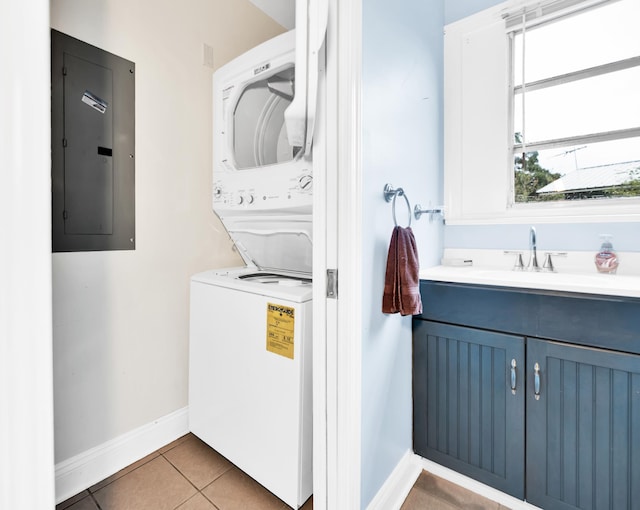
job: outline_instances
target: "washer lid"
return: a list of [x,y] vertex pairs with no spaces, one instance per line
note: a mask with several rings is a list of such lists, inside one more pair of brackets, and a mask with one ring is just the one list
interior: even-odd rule
[[226,217],[222,220],[243,259],[247,265],[256,267],[261,270],[293,272],[310,276],[312,269],[312,215],[290,215],[288,216],[242,216]]

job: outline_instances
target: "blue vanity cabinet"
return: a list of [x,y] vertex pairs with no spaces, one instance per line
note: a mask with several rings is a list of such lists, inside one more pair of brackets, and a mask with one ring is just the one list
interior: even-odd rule
[[524,499],[524,471],[525,435],[524,338],[515,336],[420,320],[414,323],[414,432],[414,450],[418,454],[519,498]]
[[[414,451],[420,455],[547,510],[631,510],[640,509],[640,299],[422,281],[423,314],[414,317],[413,359]],[[512,391],[512,372],[515,376],[515,387]]]
[[528,388],[526,406],[527,448],[526,471],[526,500],[544,509],[640,509],[640,356],[599,349],[587,348],[529,338],[527,342],[527,376]]

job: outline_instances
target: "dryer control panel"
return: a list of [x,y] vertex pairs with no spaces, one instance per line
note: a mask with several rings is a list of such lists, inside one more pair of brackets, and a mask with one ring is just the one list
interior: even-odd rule
[[313,197],[313,175],[310,169],[299,172],[291,172],[291,175],[263,175],[259,178],[252,178],[247,175],[236,176],[228,174],[221,178],[215,180],[213,186],[213,209],[222,215],[225,211],[280,211],[303,212],[311,208]]

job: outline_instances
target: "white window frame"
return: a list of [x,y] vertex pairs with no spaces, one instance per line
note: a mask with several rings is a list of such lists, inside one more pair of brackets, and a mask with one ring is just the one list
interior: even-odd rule
[[[560,0],[553,2],[523,2],[519,0],[510,0],[445,27],[444,80],[444,150],[445,166],[444,171],[445,215],[448,224],[547,223],[612,222],[640,221],[640,198],[616,198],[603,201],[567,201],[532,203],[513,203],[513,165],[511,60],[509,32],[513,32],[513,27],[506,28],[506,21],[517,11],[530,10],[537,11],[540,23],[546,17],[555,17],[602,3],[608,0]],[[544,12],[550,5],[552,13]]]

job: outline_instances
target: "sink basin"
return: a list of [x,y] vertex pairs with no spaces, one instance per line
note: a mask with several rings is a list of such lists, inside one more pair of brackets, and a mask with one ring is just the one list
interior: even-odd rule
[[559,273],[516,271],[493,269],[472,266],[468,267],[436,266],[420,271],[421,279],[452,282],[481,284],[508,287],[541,289],[616,296],[640,297],[640,276],[627,276],[593,273],[588,274],[570,273]]

